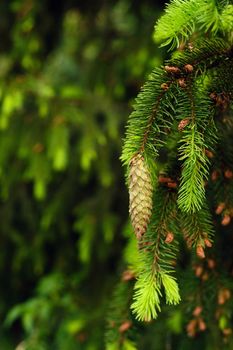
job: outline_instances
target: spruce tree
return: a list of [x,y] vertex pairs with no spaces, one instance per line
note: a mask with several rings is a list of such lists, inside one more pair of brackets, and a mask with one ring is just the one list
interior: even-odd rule
[[[114,294],[109,312],[106,342],[108,350],[129,349],[195,349],[199,346],[203,349],[233,349],[233,284],[232,280],[233,266],[232,224],[233,212],[233,118],[232,110],[233,84],[233,4],[226,0],[174,0],[165,8],[165,13],[155,25],[154,40],[159,44],[166,47],[169,57],[162,67],[155,67],[138,96],[129,119],[121,158],[126,170],[126,180],[129,190],[129,209],[132,231],[124,256],[127,267]],[[146,327],[140,322],[149,323]]]

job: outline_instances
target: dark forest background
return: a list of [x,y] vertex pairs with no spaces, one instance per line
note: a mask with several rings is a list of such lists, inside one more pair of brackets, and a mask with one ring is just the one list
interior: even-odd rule
[[153,27],[164,6],[164,1],[135,1],[129,0],[109,1],[1,0],[0,5],[0,233],[1,252],[0,257],[0,349],[34,350],[59,349],[66,350],[79,349],[88,350],[103,349],[107,310],[117,281],[122,269],[122,256],[129,232],[128,215],[128,196],[122,167],[119,160],[126,121],[131,110],[133,100],[152,68],[161,64],[165,52],[157,47],[152,39]]

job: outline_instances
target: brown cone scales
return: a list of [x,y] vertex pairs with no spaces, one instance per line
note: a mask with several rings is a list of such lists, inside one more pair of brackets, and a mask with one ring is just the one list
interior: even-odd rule
[[152,206],[152,190],[151,177],[149,171],[142,155],[139,154],[132,158],[130,163],[129,184],[129,209],[132,225],[134,229],[137,239],[141,239],[141,238],[146,231],[151,216]]

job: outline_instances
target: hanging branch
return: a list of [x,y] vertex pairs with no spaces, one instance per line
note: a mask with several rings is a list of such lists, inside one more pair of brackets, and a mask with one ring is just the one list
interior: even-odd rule
[[[161,308],[161,297],[164,288],[167,303],[176,304],[180,301],[179,287],[173,274],[178,252],[177,239],[182,232],[189,248],[194,248],[198,258],[205,259],[205,248],[212,248],[214,232],[206,187],[210,185],[210,170],[215,162],[214,157],[219,141],[219,123],[217,119],[219,106],[223,109],[225,114],[232,107],[232,97],[233,81],[232,70],[229,66],[233,60],[232,36],[233,6],[224,1],[217,5],[214,0],[173,0],[167,8],[166,14],[159,21],[156,27],[156,38],[165,45],[177,43],[180,47],[165,64],[163,68],[155,68],[136,100],[134,110],[130,115],[121,159],[127,167],[126,175],[129,188],[130,204],[130,215],[133,228],[139,242],[140,258],[140,268],[138,273],[132,307],[137,319],[148,321],[156,317]],[[164,170],[159,162],[161,150],[165,150],[173,156],[168,156]],[[228,207],[228,215],[233,216],[233,209]],[[231,168],[226,175],[231,177]],[[200,34],[194,33],[197,28]],[[169,175],[165,172],[169,169]],[[206,9],[204,13],[202,6]]]

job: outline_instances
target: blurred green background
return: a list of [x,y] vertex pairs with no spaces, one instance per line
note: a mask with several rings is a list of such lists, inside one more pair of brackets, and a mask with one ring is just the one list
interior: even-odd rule
[[132,108],[132,102],[151,69],[162,62],[162,51],[157,48],[152,39],[153,27],[164,6],[164,1],[142,1],[122,0],[118,1],[32,0],[1,0],[0,5],[0,221],[0,272],[1,276],[0,297],[0,350],[37,350],[104,349],[105,320],[109,302],[121,269],[123,250],[127,240],[128,210],[128,196],[124,181],[124,173],[119,160],[126,121]]

